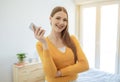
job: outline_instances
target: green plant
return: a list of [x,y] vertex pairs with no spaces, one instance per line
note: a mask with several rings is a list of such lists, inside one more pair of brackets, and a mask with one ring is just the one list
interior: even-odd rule
[[26,59],[26,54],[24,53],[20,53],[16,54],[19,61],[19,62],[23,62],[24,60],[25,57]]

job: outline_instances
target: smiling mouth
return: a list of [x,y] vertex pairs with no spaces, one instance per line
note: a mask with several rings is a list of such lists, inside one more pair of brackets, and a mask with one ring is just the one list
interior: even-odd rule
[[60,26],[56,25],[57,28],[62,29],[63,27],[64,26]]

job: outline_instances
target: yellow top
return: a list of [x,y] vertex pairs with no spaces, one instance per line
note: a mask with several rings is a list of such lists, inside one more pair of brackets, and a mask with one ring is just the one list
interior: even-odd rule
[[[77,54],[78,60],[76,64],[74,64],[74,56],[72,50],[68,47],[66,47],[66,51],[65,52],[61,52],[48,38],[47,36],[46,40],[49,48],[47,50],[43,50],[42,45],[40,42],[37,42],[36,47],[39,55],[42,61],[44,71],[46,76],[47,82],[68,82],[72,80],[75,80],[77,78],[77,74],[80,72],[82,72],[89,69],[88,61],[87,60],[80,46],[78,40],[74,37],[76,36],[71,36],[71,38],[73,41],[76,47]],[[56,77],[57,70],[60,70],[62,74],[62,76],[60,77]]]

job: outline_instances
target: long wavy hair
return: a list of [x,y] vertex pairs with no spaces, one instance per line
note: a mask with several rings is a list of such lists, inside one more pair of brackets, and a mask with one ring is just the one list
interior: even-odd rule
[[[68,22],[67,20],[67,25],[65,29],[61,32],[61,37],[63,42],[67,47],[71,48],[74,54],[74,61],[76,64],[77,59],[78,61],[76,49],[74,42],[71,40],[68,30]],[[52,10],[50,17],[51,16],[52,17],[58,12],[62,11],[66,13],[67,14],[67,18],[68,20],[68,15],[67,11],[64,7],[58,6],[56,7]]]

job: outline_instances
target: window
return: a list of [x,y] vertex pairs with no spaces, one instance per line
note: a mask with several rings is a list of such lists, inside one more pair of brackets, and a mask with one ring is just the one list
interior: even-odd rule
[[100,38],[100,69],[108,72],[115,73],[115,59],[116,55],[117,41],[117,35],[118,19],[118,4],[112,4],[114,5],[109,5],[101,6],[101,23]]
[[89,62],[91,68],[95,67],[95,43],[94,45],[95,41],[95,25],[96,21],[95,23],[96,19],[96,7],[91,7],[89,8],[83,8],[82,12],[82,16],[83,22],[82,20],[82,25],[83,29],[82,27],[83,35],[82,33],[83,37],[82,40],[83,38],[83,49],[88,58],[87,58]]
[[[116,2],[100,2],[102,3],[88,4],[87,2],[87,5],[85,4],[80,5],[79,12],[80,17],[79,21],[80,20],[77,26],[79,26],[81,27],[78,27],[80,32],[79,31],[80,38],[82,45],[82,47],[86,55],[90,65],[90,68],[99,68],[101,70],[111,73],[115,73],[119,70],[120,72],[120,69],[118,68],[119,66],[116,67],[116,65],[118,62],[116,59],[118,51],[119,51],[117,47],[118,47],[118,42],[120,42],[118,38],[119,31],[118,31],[120,27],[118,22],[120,19],[118,19],[118,14],[120,11],[119,12],[120,3]],[[118,69],[116,70],[116,68]]]

